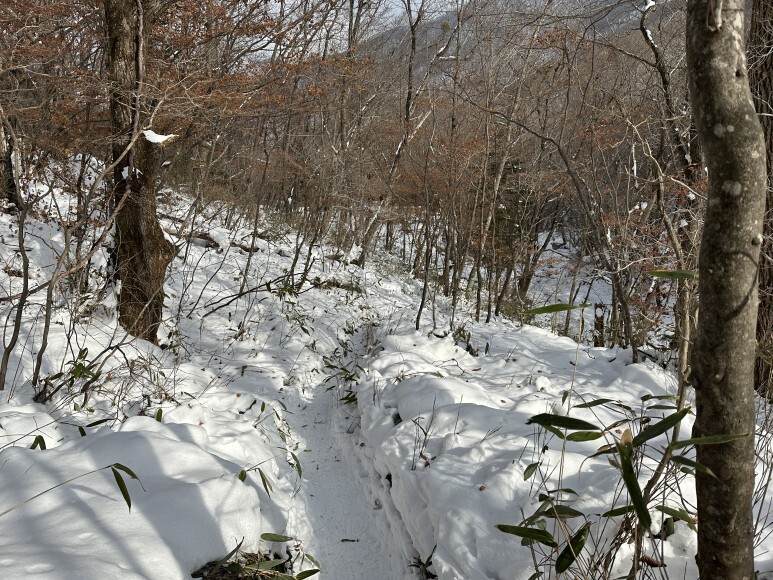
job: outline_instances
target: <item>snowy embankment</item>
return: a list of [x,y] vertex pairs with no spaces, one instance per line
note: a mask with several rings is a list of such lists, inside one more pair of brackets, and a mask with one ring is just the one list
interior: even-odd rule
[[[106,261],[102,252],[93,263],[90,294],[80,297],[67,279],[56,286],[53,321],[38,388],[30,384],[42,330],[43,292],[32,297],[0,405],[0,560],[4,578],[189,578],[192,572],[234,550],[286,560],[286,575],[322,567],[321,577],[344,580],[434,577],[449,580],[530,578],[556,557],[570,536],[589,524],[589,540],[571,569],[581,575],[608,553],[610,578],[629,572],[633,548],[619,532],[626,517],[598,515],[629,503],[619,470],[606,455],[590,458],[599,448],[673,413],[674,378],[651,364],[628,365],[630,353],[585,347],[535,328],[500,321],[484,326],[457,316],[457,341],[450,332],[445,301],[438,295],[420,333],[412,330],[420,287],[386,258],[369,271],[326,259],[324,248],[315,249],[312,269],[300,293],[291,283],[292,237],[253,238],[251,228],[224,228],[223,213],[211,209],[186,225],[187,203],[177,199],[163,225],[181,249],[171,268],[160,348],[126,336],[117,323],[112,294],[98,292]],[[695,577],[693,523],[671,517],[657,506],[694,515],[691,478],[672,468],[651,503],[654,537],[645,541],[643,556],[668,567],[649,570],[672,578]],[[27,223],[32,284],[47,281],[64,241],[50,219],[38,218]],[[598,427],[598,438],[571,442],[528,420],[542,413],[580,418]],[[14,217],[1,214],[0,226],[3,287],[13,293],[20,285]],[[498,531],[497,524],[521,525],[537,512],[527,525],[545,528],[557,542],[556,550]],[[641,485],[645,484],[666,439],[661,436],[642,448]],[[760,571],[771,570],[770,539],[758,545]],[[43,384],[53,396],[47,402],[31,402]],[[465,352],[467,331],[477,346],[478,357]],[[761,493],[760,513],[766,513],[771,494]],[[689,433],[690,417],[683,422],[683,438]]]
[[[472,357],[454,344],[450,337],[442,339],[408,331],[384,338],[380,353],[368,362],[368,378],[357,392],[362,421],[362,455],[389,484],[391,495],[422,558],[430,556],[434,571],[440,578],[493,579],[506,578],[527,579],[540,570],[530,550],[520,545],[520,539],[496,530],[496,524],[517,525],[542,508],[547,496],[583,514],[564,522],[566,530],[548,528],[559,542],[599,514],[624,503],[625,492],[619,470],[604,457],[589,459],[605,442],[612,442],[626,429],[627,420],[595,441],[567,443],[536,425],[527,424],[531,416],[547,413],[577,417],[605,427],[632,415],[660,416],[664,412],[648,411],[661,397],[675,394],[672,376],[649,364],[626,366],[628,353],[578,347],[576,343],[531,327],[520,328],[505,322],[485,328],[488,356]],[[694,577],[695,536],[686,523],[678,521],[675,532],[662,545],[664,559],[674,577]],[[590,545],[600,552],[610,549],[617,523],[593,528]],[[622,547],[612,578],[628,572],[632,548]],[[611,403],[580,410],[571,407],[603,397]],[[646,406],[640,398],[646,394],[654,397]],[[576,569],[582,571],[582,558]]]

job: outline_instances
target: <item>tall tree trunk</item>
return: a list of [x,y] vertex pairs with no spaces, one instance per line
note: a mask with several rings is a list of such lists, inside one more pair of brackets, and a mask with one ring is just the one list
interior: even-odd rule
[[692,359],[692,380],[695,387],[697,414],[693,435],[697,437],[725,434],[747,435],[726,444],[697,446],[697,460],[716,476],[699,471],[695,474],[699,520],[697,561],[701,578],[754,579],[752,494],[754,485],[754,369],[758,271],[766,185],[765,143],[749,89],[744,49],[744,0],[724,0],[724,11],[719,1],[689,0],[687,19],[687,61],[690,95],[698,134],[703,146],[709,181],[706,217],[699,258],[699,287],[700,305],[695,347]]
[[749,38],[749,78],[756,109],[765,135],[767,155],[768,184],[767,193],[767,208],[764,226],[763,259],[760,265],[760,302],[757,326],[758,355],[755,367],[755,387],[761,391],[769,394],[773,385],[773,260],[773,193],[771,176],[773,167],[773,55],[770,48],[773,43],[773,4],[768,0],[754,0],[752,10]]
[[[113,156],[117,163],[114,174],[116,204],[121,208],[116,217],[117,247],[116,273],[121,285],[118,307],[120,323],[133,335],[153,342],[157,341],[157,330],[162,318],[163,302],[163,286],[167,268],[174,255],[172,244],[165,239],[156,215],[155,180],[159,159],[159,146],[139,137],[144,69],[144,47],[147,31],[145,14],[154,9],[153,2],[138,0],[105,0],[105,11],[109,48],[109,77],[113,87],[110,96],[110,108],[113,137]],[[137,142],[124,153],[134,138]]]

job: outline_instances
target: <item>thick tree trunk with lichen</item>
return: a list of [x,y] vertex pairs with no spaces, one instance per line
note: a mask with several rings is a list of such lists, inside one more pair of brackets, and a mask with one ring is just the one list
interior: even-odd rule
[[754,579],[752,496],[754,484],[754,370],[758,272],[766,184],[765,143],[749,89],[744,48],[744,0],[724,0],[721,22],[706,0],[689,0],[687,20],[687,62],[691,102],[709,176],[707,207],[699,259],[699,288],[700,306],[695,346],[692,358],[692,379],[696,392],[697,415],[693,434],[697,437],[727,434],[747,435],[726,444],[697,446],[697,460],[712,471],[716,478],[698,470],[696,480],[699,525],[697,561],[702,579]]
[[773,43],[773,4],[768,0],[754,0],[752,10],[748,51],[750,78],[750,83],[760,121],[764,130],[768,160],[767,166],[768,174],[767,207],[764,228],[765,234],[762,253],[763,259],[760,265],[760,303],[757,330],[758,354],[755,369],[755,384],[758,390],[769,394],[773,388],[773,260],[773,192],[771,176],[773,172],[773,55],[770,48]]
[[163,287],[167,268],[173,257],[173,246],[165,239],[156,214],[155,179],[158,165],[159,145],[152,144],[140,136],[131,148],[132,139],[139,136],[144,68],[144,42],[147,28],[146,15],[153,3],[139,0],[107,0],[104,5],[108,33],[109,75],[111,81],[110,108],[113,137],[113,159],[119,161],[114,170],[115,201],[119,209],[116,219],[117,254],[116,259],[116,274],[121,283],[118,308],[120,322],[129,333],[155,343],[163,309]]

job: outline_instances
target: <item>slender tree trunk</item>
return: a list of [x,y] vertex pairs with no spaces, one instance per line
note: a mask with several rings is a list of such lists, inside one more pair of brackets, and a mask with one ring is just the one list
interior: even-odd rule
[[[30,265],[29,257],[25,248],[26,229],[25,224],[28,213],[28,204],[22,196],[18,181],[18,177],[20,173],[19,161],[17,156],[16,163],[11,165],[11,177],[13,181],[13,191],[15,195],[14,207],[18,208],[18,229],[17,234],[18,250],[22,263],[22,287],[15,310],[13,327],[10,339],[5,343],[5,335],[0,342],[3,351],[0,357],[0,391],[4,390],[8,373],[10,357],[14,350],[18,341],[22,325],[24,311],[29,295]],[[7,117],[0,105],[0,124],[8,133],[8,142],[18,147],[18,142]]]
[[494,314],[496,317],[500,316],[502,306],[508,291],[513,272],[517,261],[513,259],[513,262],[506,268],[504,280],[498,294],[496,302]]
[[[167,268],[174,255],[172,244],[165,239],[156,214],[155,181],[159,160],[159,146],[139,137],[141,96],[144,71],[144,42],[146,34],[145,14],[154,3],[140,0],[106,0],[105,9],[109,47],[109,77],[112,83],[110,106],[114,160],[120,160],[115,169],[116,201],[126,198],[125,204],[116,217],[117,252],[116,273],[121,285],[118,308],[120,321],[126,330],[137,337],[156,342],[163,309],[163,286]],[[122,153],[133,138],[137,138],[135,146],[122,158]]]
[[14,175],[12,142],[10,138],[7,138],[5,129],[0,123],[0,200],[5,200],[7,211],[15,214],[16,208],[17,196],[16,183]]
[[773,193],[771,176],[773,168],[773,54],[770,48],[773,43],[773,4],[768,0],[754,0],[752,10],[749,38],[749,78],[756,109],[765,135],[768,174],[767,203],[764,226],[764,238],[760,268],[760,302],[757,325],[758,356],[755,367],[755,387],[768,395],[773,385],[773,260]]
[[724,0],[724,9],[719,13],[711,8],[722,7],[722,1],[689,0],[687,19],[687,64],[691,100],[698,134],[703,147],[709,179],[706,217],[699,257],[699,286],[700,306],[695,346],[692,358],[692,379],[696,393],[697,416],[693,432],[694,437],[728,434],[746,436],[724,444],[697,446],[697,460],[713,472],[713,476],[697,470],[696,483],[699,522],[697,561],[701,579],[754,579],[752,494],[754,486],[754,369],[759,255],[761,247],[766,178],[765,143],[749,89],[744,49],[744,0]]

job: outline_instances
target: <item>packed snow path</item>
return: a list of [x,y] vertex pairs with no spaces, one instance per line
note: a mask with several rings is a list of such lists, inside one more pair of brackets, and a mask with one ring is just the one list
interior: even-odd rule
[[323,297],[319,306],[306,313],[315,320],[309,338],[301,334],[288,343],[276,363],[293,361],[292,369],[285,371],[283,400],[289,411],[283,416],[289,425],[296,454],[301,463],[303,476],[289,518],[289,527],[303,534],[303,543],[321,564],[323,577],[339,580],[358,580],[365,578],[384,580],[400,580],[419,577],[410,565],[417,554],[390,496],[388,486],[369,464],[364,464],[357,448],[361,443],[358,411],[355,402],[345,403],[346,385],[341,385],[335,374],[346,367],[354,371],[358,357],[356,353],[368,329],[392,318],[392,313],[404,306],[403,299],[386,299],[376,314],[361,297],[340,304],[341,296],[334,293]]
[[322,577],[343,580],[356,580],[364,578],[390,578],[391,557],[389,553],[389,542],[385,542],[384,522],[378,521],[382,514],[373,503],[366,499],[359,479],[364,474],[353,472],[354,466],[339,445],[352,441],[348,433],[334,433],[341,427],[332,420],[336,414],[335,394],[318,387],[310,392],[311,397],[307,401],[299,403],[300,407],[286,418],[300,447],[298,455],[303,467],[302,487],[296,500],[298,509],[304,512],[312,529],[312,537],[303,539],[323,567]]

